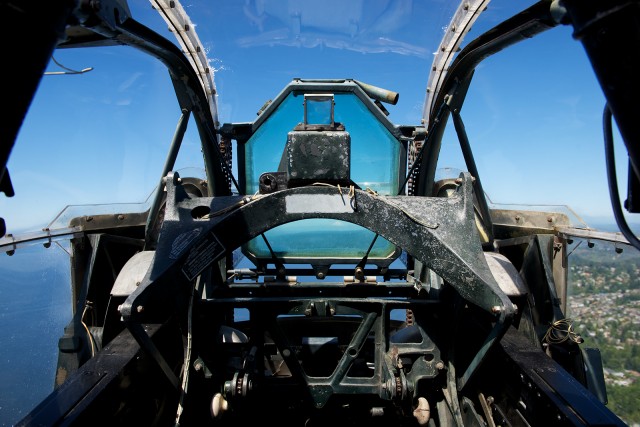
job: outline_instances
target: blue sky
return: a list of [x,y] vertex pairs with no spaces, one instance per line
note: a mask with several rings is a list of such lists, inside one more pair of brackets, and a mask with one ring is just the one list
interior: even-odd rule
[[[157,61],[129,48],[111,48],[56,51],[55,58],[65,66],[76,69],[94,67],[88,74],[44,77],[8,164],[17,196],[0,199],[0,207],[10,230],[43,227],[67,204],[127,203],[144,201],[157,183],[179,113],[165,67]],[[312,9],[308,3],[261,1],[211,3],[203,1],[184,3],[215,70],[220,122],[253,121],[264,102],[273,99],[292,78],[352,78],[401,93],[397,106],[387,106],[392,121],[398,124],[420,124],[428,74],[437,46],[456,7],[452,2],[384,1],[353,2],[348,10],[337,0],[326,1],[324,9]],[[494,203],[568,204],[589,222],[612,219],[606,181],[601,116],[605,101],[580,43],[572,38],[570,27],[560,27],[527,41],[482,63],[476,71],[462,114],[474,151],[485,190]],[[529,2],[493,0],[465,40],[494,25],[499,14],[525,9]],[[145,1],[131,3],[133,15],[173,40],[160,16]],[[196,166],[201,158],[193,125],[185,140],[177,167]],[[441,166],[464,168],[451,123],[441,157]],[[620,138],[615,141],[621,194],[626,194],[626,151]],[[60,71],[53,62],[50,71]],[[339,16],[332,12],[343,8]]]

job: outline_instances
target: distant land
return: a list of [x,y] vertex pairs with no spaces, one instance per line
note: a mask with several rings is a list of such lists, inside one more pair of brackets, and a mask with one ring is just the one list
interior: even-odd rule
[[[621,248],[610,243],[596,242],[592,248],[577,238],[570,247],[568,279],[569,290],[567,315],[574,323],[575,331],[585,339],[583,346],[599,348],[603,362],[609,408],[630,426],[640,426],[640,252],[625,245]],[[621,252],[615,251],[614,247],[624,250]]]
[[[590,227],[598,230],[612,232],[621,232],[613,217],[591,216],[587,216],[581,215],[581,217],[586,223]],[[625,217],[629,227],[634,233],[640,237],[640,214],[626,214]]]

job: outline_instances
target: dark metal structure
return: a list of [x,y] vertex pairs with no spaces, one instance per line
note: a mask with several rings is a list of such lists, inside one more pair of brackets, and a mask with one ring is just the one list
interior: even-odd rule
[[[15,40],[8,55],[20,58],[25,72],[12,76],[2,134],[2,189],[8,196],[13,191],[5,162],[53,49],[119,44],[131,45],[161,60],[169,70],[185,117],[192,115],[199,129],[207,171],[206,183],[171,171],[170,160],[152,207],[144,214],[95,215],[71,221],[74,318],[61,337],[56,389],[17,425],[245,425],[269,421],[285,425],[500,425],[624,425],[607,407],[599,353],[571,340],[551,344],[543,339],[550,326],[562,324],[566,307],[566,239],[573,231],[563,214],[520,211],[518,215],[488,207],[459,112],[475,66],[484,58],[521,40],[558,25],[574,25],[576,37],[584,43],[628,149],[633,172],[638,173],[637,121],[639,5],[630,1],[541,1],[471,42],[458,54],[435,99],[429,130],[421,126],[397,126],[388,121],[380,102],[395,102],[396,94],[352,80],[293,80],[253,123],[217,125],[211,116],[204,93],[189,62],[176,46],[134,20],[123,1],[0,2],[0,18],[5,36],[29,27],[32,37]],[[397,184],[386,195],[361,187],[354,180],[351,126],[334,120],[333,108],[341,95],[353,97],[392,140],[399,159],[393,170]],[[278,252],[264,236],[271,229],[312,219],[328,219],[349,223],[374,234],[370,246],[355,254],[300,255]],[[289,96],[304,96],[307,102],[325,102],[331,118],[323,123],[305,121],[281,136],[286,145],[279,170],[263,170],[255,183],[244,168],[249,154],[244,148]],[[446,120],[451,114],[469,170],[455,179],[435,182],[435,167]],[[239,149],[238,193],[232,192],[232,178],[224,148],[233,140]],[[101,320],[88,324],[82,309],[89,300]],[[248,243],[263,237],[267,251],[255,251]],[[388,252],[374,250],[378,238],[388,241]],[[249,268],[237,264],[240,252],[253,263]],[[420,154],[407,165],[408,153],[418,146]]]

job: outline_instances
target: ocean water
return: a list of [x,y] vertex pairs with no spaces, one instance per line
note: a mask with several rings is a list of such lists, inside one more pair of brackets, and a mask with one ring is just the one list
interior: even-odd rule
[[36,405],[53,390],[58,351],[57,343],[71,317],[71,296],[69,274],[69,254],[55,243],[49,248],[45,248],[40,244],[16,250],[12,257],[0,252],[0,426],[10,426],[20,420]]

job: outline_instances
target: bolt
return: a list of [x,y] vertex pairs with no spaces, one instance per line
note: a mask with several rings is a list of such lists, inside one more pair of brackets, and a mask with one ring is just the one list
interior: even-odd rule
[[93,220],[93,217],[92,216],[88,216],[87,218],[86,216],[86,221],[89,222]]
[[520,216],[516,215],[515,218],[516,221],[519,221],[521,219]]
[[141,305],[137,306],[137,309],[136,309],[138,313],[142,313],[144,311],[144,307]]
[[547,217],[547,222],[551,223],[552,221],[553,223],[553,218],[551,217]]
[[121,214],[120,214],[117,216],[118,220],[124,220],[125,216]]
[[492,313],[497,314],[501,313],[502,309],[502,307],[498,306],[493,306],[491,309]]
[[435,366],[437,370],[443,370],[444,368],[444,363],[442,361],[438,361]]
[[333,315],[335,314],[335,308],[331,307],[333,308],[330,308],[330,314]]

